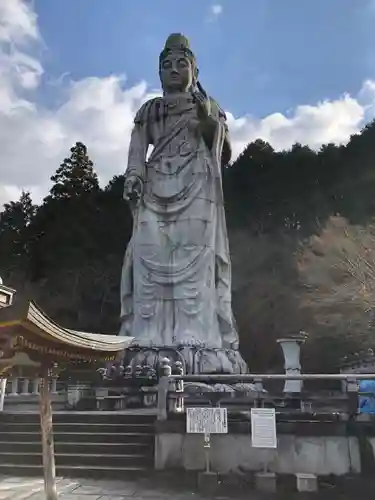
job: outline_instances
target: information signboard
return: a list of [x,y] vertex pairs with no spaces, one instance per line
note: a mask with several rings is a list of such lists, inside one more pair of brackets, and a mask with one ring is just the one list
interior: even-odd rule
[[253,408],[251,411],[251,428],[252,446],[256,448],[277,448],[276,422],[275,409],[273,408]]
[[227,408],[214,407],[205,408],[199,407],[201,408],[187,408],[187,417],[186,421],[187,427],[187,433],[212,434],[224,434],[228,433]]

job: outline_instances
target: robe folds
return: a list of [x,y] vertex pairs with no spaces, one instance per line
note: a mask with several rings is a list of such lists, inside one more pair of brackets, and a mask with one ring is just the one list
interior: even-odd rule
[[[227,131],[225,114],[212,99],[211,111],[215,124],[212,144],[208,145],[199,128],[196,107],[190,94],[181,94],[177,97],[154,98],[145,103],[137,113],[131,138],[126,178],[137,177],[141,182],[143,190],[139,203],[133,213],[134,220],[132,236],[126,251],[122,270],[121,287],[121,335],[134,336],[136,343],[142,346],[168,346],[191,345],[213,348],[236,348],[238,337],[231,307],[231,268],[221,180],[221,158]],[[154,147],[146,162],[147,151],[150,145]]]

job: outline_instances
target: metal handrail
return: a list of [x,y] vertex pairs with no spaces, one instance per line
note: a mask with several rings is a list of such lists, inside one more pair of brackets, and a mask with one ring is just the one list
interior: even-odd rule
[[233,381],[240,382],[244,381],[265,380],[342,380],[346,381],[375,379],[375,374],[366,374],[363,373],[359,374],[301,374],[297,375],[287,374],[213,374],[187,375],[177,375],[173,374],[167,377],[168,379],[175,380],[182,380],[186,382],[218,381],[228,382]]

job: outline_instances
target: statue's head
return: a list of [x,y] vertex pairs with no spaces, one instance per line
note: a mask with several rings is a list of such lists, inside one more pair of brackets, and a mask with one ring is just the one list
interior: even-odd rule
[[190,48],[188,39],[181,34],[171,34],[166,41],[165,46],[159,57],[159,73],[164,93],[186,92],[196,85],[198,74],[198,70],[195,57]]

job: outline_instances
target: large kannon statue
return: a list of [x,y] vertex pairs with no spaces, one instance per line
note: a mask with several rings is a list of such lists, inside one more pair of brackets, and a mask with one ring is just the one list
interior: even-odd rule
[[[145,103],[136,114],[130,145],[124,195],[131,205],[134,219],[133,235],[126,251],[122,272],[121,287],[121,335],[134,336],[143,354],[168,346],[181,353],[187,364],[187,372],[208,371],[243,372],[247,367],[238,352],[238,335],[231,307],[231,267],[224,210],[220,168],[230,160],[231,151],[225,114],[215,101],[206,94],[199,82],[197,63],[186,38],[178,33],[169,36],[159,59],[159,72],[164,96],[152,99]],[[150,144],[154,148],[147,159]]]

